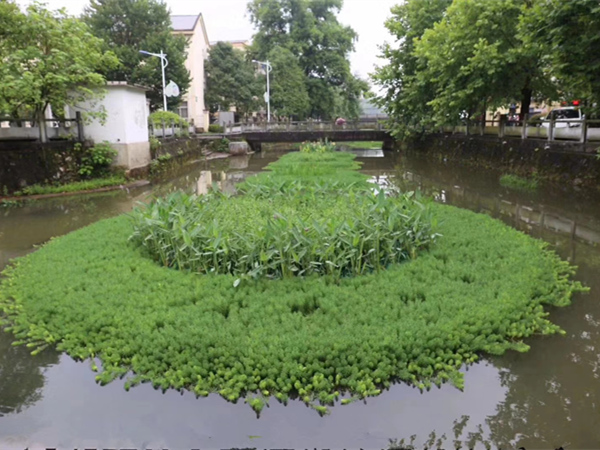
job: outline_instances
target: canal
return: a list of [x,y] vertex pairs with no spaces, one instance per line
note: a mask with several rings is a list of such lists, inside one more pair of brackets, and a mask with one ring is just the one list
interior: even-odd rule
[[[11,335],[0,332],[0,449],[61,448],[387,448],[393,440],[398,446],[412,444],[417,448],[509,448],[597,448],[600,444],[599,410],[600,362],[600,201],[559,189],[544,189],[531,193],[517,193],[499,185],[500,173],[373,150],[355,150],[364,172],[380,185],[396,185],[404,189],[420,189],[438,201],[490,215],[549,243],[561,256],[579,266],[576,278],[592,289],[589,294],[577,295],[571,307],[549,310],[551,320],[566,330],[566,336],[538,337],[527,340],[532,349],[524,354],[512,352],[500,357],[487,358],[465,370],[465,392],[448,385],[425,392],[398,384],[378,397],[332,409],[330,415],[321,417],[301,403],[293,401],[286,407],[273,400],[258,420],[252,409],[242,403],[230,404],[217,395],[196,399],[192,393],[160,392],[143,384],[126,393],[120,380],[101,388],[87,363],[77,363],[66,355],[48,351],[34,357],[25,348],[12,346]],[[265,152],[255,155],[187,166],[175,171],[168,180],[146,187],[91,196],[78,196],[33,202],[21,207],[0,207],[0,268],[50,239],[105,218],[131,211],[136,204],[178,189],[195,192],[201,171],[208,169],[221,188],[233,193],[236,183],[258,172],[282,153]]]

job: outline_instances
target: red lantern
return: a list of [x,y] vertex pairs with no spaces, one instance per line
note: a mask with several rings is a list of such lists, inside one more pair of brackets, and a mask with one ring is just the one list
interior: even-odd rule
[[575,100],[571,103],[573,103],[573,106],[578,106],[580,105],[580,101],[579,100]]

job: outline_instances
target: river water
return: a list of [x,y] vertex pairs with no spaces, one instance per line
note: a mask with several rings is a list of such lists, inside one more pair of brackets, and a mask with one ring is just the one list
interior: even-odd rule
[[[548,242],[562,257],[578,265],[577,279],[592,288],[590,293],[577,295],[571,307],[550,310],[550,319],[565,329],[566,336],[536,337],[528,340],[532,350],[524,354],[512,352],[503,356],[486,359],[466,369],[464,393],[449,385],[423,393],[401,384],[366,402],[334,407],[329,416],[321,417],[303,404],[293,401],[286,407],[273,400],[258,419],[248,405],[228,403],[217,395],[196,399],[194,395],[155,391],[150,385],[140,385],[127,393],[119,380],[101,388],[87,363],[75,363],[70,357],[47,351],[33,358],[24,347],[12,347],[10,334],[0,333],[0,449],[67,448],[263,448],[388,448],[391,440],[421,448],[596,448],[600,447],[600,302],[600,201],[571,193],[548,189],[533,193],[516,193],[498,185],[500,173],[372,150],[357,151],[358,160],[363,162],[363,171],[380,184],[393,183],[407,189],[418,188],[434,196],[438,201],[492,215],[521,230]],[[167,181],[148,187],[89,196],[78,196],[35,202],[22,207],[0,208],[0,269],[12,258],[24,255],[54,236],[59,236],[103,218],[131,211],[135,204],[176,189],[195,190],[202,170],[211,170],[213,179],[225,190],[233,192],[235,183],[259,171],[281,154],[265,153],[182,167]]]

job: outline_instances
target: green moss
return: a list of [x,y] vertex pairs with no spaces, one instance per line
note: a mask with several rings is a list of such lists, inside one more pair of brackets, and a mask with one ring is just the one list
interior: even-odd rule
[[16,193],[17,196],[40,195],[75,192],[91,190],[124,184],[127,182],[124,176],[114,176],[106,178],[100,178],[76,182],[60,185],[34,185],[27,187]]
[[506,187],[518,190],[532,191],[538,189],[538,181],[536,177],[531,179],[522,177],[512,174],[505,174],[500,179],[500,184]]

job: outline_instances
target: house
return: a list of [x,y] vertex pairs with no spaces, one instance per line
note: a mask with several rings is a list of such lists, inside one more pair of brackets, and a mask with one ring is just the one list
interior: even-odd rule
[[219,42],[225,42],[231,44],[234,49],[241,50],[241,51],[246,52],[251,43],[251,41],[247,40],[226,40],[224,41],[214,41],[209,44],[212,46],[216,45]]
[[189,120],[193,120],[196,127],[208,130],[209,120],[209,112],[206,107],[204,99],[205,77],[204,67],[210,46],[206,29],[202,14],[196,15],[172,15],[171,17],[173,32],[176,35],[183,35],[189,39],[188,55],[186,61],[186,67],[189,71],[192,79],[191,84],[188,91],[182,100],[178,113],[183,117]]

